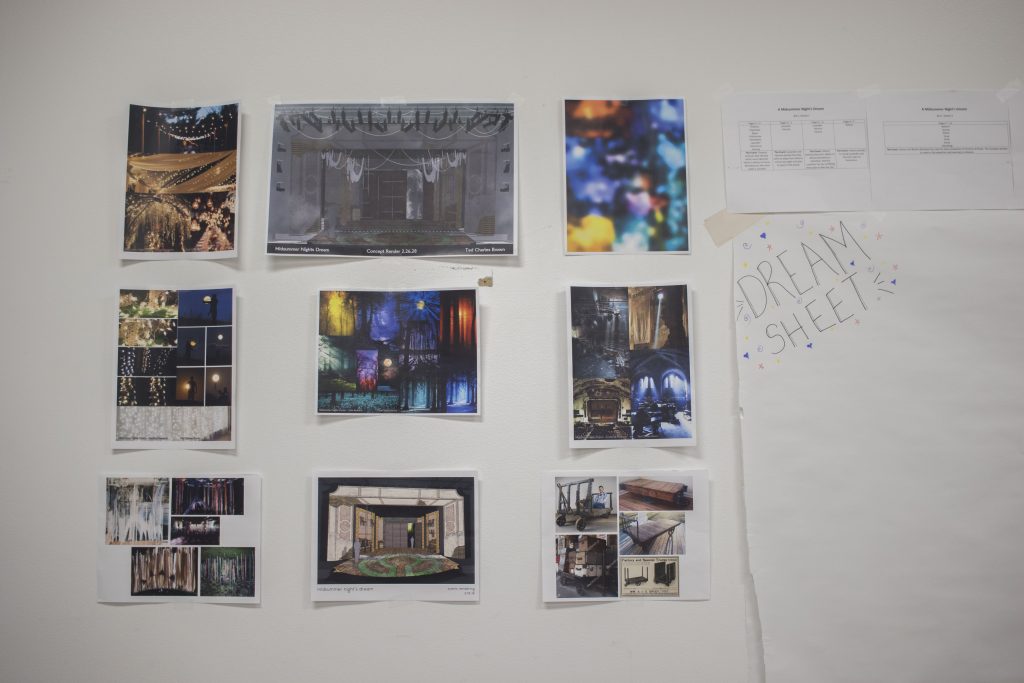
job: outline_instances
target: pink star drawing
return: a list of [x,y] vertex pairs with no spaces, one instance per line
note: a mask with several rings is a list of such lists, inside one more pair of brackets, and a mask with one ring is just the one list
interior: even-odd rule
[[834,224],[833,226],[830,226],[829,230],[831,231],[829,232],[834,232],[836,228],[835,228]]
[[878,232],[875,237],[876,237],[876,240],[878,240],[882,239],[883,235],[882,233]]
[[760,370],[764,370],[764,364],[762,363],[758,363],[758,367]]
[[773,245],[769,244],[767,245],[767,249],[770,253],[773,249]]
[[899,267],[898,264],[893,264],[892,268],[895,272],[896,269],[897,271]]
[[855,325],[859,325],[860,323],[859,319],[855,319],[854,321]]

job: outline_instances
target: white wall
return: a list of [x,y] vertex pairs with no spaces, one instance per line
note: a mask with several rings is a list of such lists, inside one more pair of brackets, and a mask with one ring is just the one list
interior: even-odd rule
[[[716,3],[707,1],[427,2],[34,2],[6,0],[0,9],[0,201],[4,244],[0,252],[3,473],[0,483],[0,680],[303,680],[357,676],[363,680],[663,680],[742,681],[748,677],[747,625],[746,568],[731,334],[730,254],[693,227],[692,257],[562,257],[559,97],[685,95],[689,128],[691,219],[695,225],[724,205],[718,96],[733,89],[1000,88],[1022,75],[1024,3],[1015,2]],[[403,261],[273,259],[263,254],[271,99],[520,97],[521,255],[517,258]],[[482,480],[482,601],[477,605],[379,604],[315,607],[308,601],[308,474],[316,468],[479,468]],[[712,477],[712,600],[704,603],[639,603],[545,607],[540,603],[538,473],[547,468],[708,466]],[[493,271],[495,287],[483,291],[484,417],[476,421],[412,418],[317,419],[311,412],[314,293],[320,285],[370,287],[464,284],[478,276],[463,265]],[[263,603],[259,608],[189,605],[106,606],[95,604],[95,476],[105,470],[254,471],[264,474]],[[678,278],[693,282],[699,449],[568,452],[563,289],[569,280]],[[113,288],[118,286],[231,284],[239,291],[238,453],[166,452],[112,454],[109,447]],[[123,195],[125,124],[128,103],[185,104],[235,98],[243,104],[239,261],[122,264],[116,257]]]

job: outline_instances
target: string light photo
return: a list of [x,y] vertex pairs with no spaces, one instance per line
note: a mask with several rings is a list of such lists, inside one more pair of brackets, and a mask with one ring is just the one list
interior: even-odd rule
[[105,474],[99,477],[99,509],[102,531],[97,549],[97,598],[102,602],[220,602],[259,603],[261,480],[260,476],[251,474],[222,475],[199,473],[182,475],[149,473],[126,475]]
[[115,448],[150,448],[191,446],[199,448],[231,448],[233,443],[233,343],[233,290],[229,288],[193,290],[118,290],[118,333],[114,439]]
[[125,208],[122,257],[134,259],[190,257],[201,258],[228,258],[236,255],[236,185],[239,120],[237,103],[189,108],[166,108],[131,105],[129,115]]

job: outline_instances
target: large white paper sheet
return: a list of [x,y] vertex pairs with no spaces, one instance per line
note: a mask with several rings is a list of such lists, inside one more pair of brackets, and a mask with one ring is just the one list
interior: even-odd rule
[[1009,209],[1024,206],[1024,98],[993,91],[964,92],[952,91],[907,92],[898,91],[882,93],[803,93],[737,94],[723,102],[723,130],[728,208],[735,212],[767,212],[946,209]]
[[750,560],[761,620],[767,681],[1011,681],[1024,672],[1024,546],[1020,543],[1019,520],[1024,513],[1023,390],[1020,256],[1024,243],[1017,214],[969,212],[955,214],[768,216],[733,242],[737,354]]

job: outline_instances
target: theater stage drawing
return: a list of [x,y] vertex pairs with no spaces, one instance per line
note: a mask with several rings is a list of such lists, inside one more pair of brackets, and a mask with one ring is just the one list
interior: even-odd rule
[[474,479],[470,477],[437,477],[388,479],[377,477],[324,477],[317,480],[317,534],[316,583],[321,586],[337,584],[400,585],[445,584],[475,584],[474,499]]
[[417,256],[514,254],[516,229],[515,110],[513,103],[442,103],[376,104],[350,103],[279,104],[275,108],[269,195],[267,252],[272,254],[310,256]]

